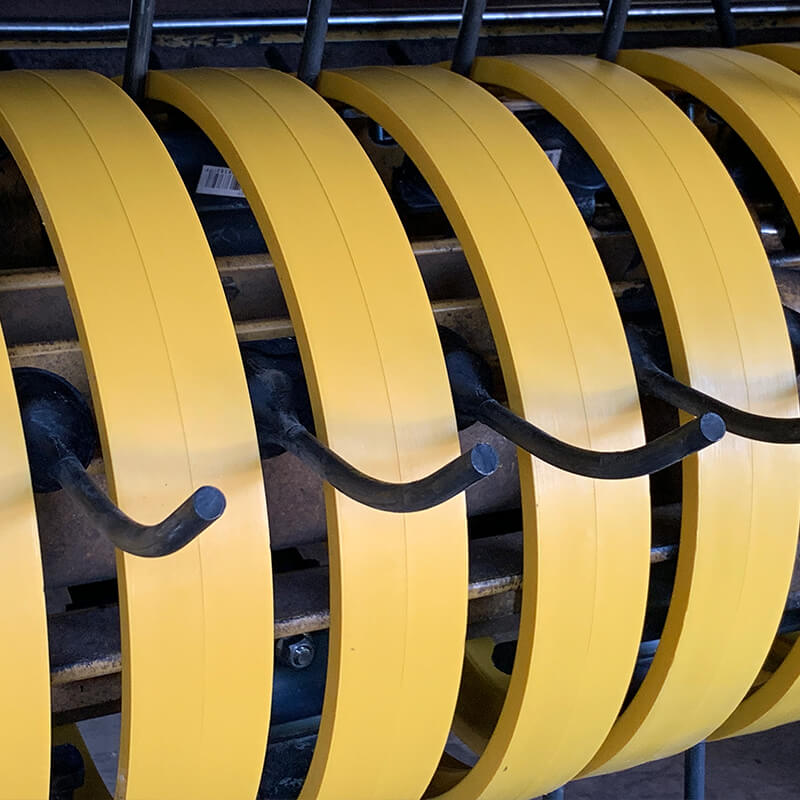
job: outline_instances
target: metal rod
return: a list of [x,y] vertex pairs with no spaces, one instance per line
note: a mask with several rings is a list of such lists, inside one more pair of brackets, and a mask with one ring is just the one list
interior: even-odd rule
[[697,414],[698,418],[640,447],[622,451],[600,451],[581,448],[560,440],[502,406],[490,395],[491,371],[481,357],[469,349],[465,341],[451,330],[440,326],[439,334],[445,357],[446,367],[460,426],[464,427],[477,420],[485,424],[537,458],[565,471],[593,478],[618,480],[648,475],[666,468],[719,440],[725,433],[725,425],[717,414]]
[[631,0],[610,0],[597,53],[599,59],[611,62],[616,61],[622,41],[625,27],[631,7]]
[[452,71],[465,76],[469,76],[476,56],[484,14],[486,9],[486,0],[464,0],[461,23],[458,32],[451,67]]
[[155,0],[131,0],[130,14],[124,71],[122,88],[137,104],[141,103],[144,97],[146,79],[152,42],[155,8]]
[[737,46],[737,34],[736,27],[731,7],[730,0],[713,0],[713,6],[722,46],[732,48]]
[[704,800],[705,794],[706,750],[706,742],[701,742],[684,752],[684,800]]
[[558,468],[572,473],[594,478],[616,480],[650,475],[679,462],[689,455],[705,448],[722,438],[725,432],[725,423],[716,413],[705,414],[639,447],[623,451],[596,451],[577,447],[561,441],[516,415],[493,399],[488,399],[481,404],[476,415],[477,419],[538,458]]
[[308,10],[298,71],[298,78],[313,88],[316,84],[321,70],[329,19],[332,6],[332,0],[309,0]]
[[633,326],[627,325],[626,332],[640,390],[644,394],[658,398],[674,407],[696,416],[709,412],[719,415],[723,420],[728,431],[737,435],[754,440],[782,444],[800,443],[800,418],[763,416],[741,410],[681,382],[663,370],[653,361],[642,333]]
[[293,340],[286,340],[286,349],[282,357],[266,354],[251,345],[242,347],[243,359],[260,447],[269,457],[283,450],[293,453],[336,489],[367,506],[388,512],[405,513],[422,510],[441,504],[497,470],[498,460],[495,450],[489,444],[479,444],[425,478],[409,482],[397,483],[383,481],[365,474],[339,456],[317,439],[300,420],[298,409],[304,407],[303,396],[307,397],[299,356]]
[[481,443],[425,478],[406,483],[392,483],[378,480],[359,471],[325,446],[303,426],[298,424],[288,432],[284,441],[279,443],[306,463],[335,488],[355,500],[378,510],[397,513],[408,513],[427,509],[447,501],[478,481],[496,471],[498,464],[497,454],[490,445]]
[[729,405],[679,381],[652,363],[646,364],[636,364],[637,376],[640,388],[643,393],[660,399],[674,407],[695,415],[711,412],[720,416],[729,432],[743,437],[759,441],[784,444],[800,443],[800,418],[769,417],[747,412]]
[[[153,29],[156,33],[187,33],[208,34],[224,32],[255,32],[304,28],[307,18],[300,16],[259,16],[255,17],[199,17],[163,19],[154,20]],[[8,37],[77,36],[94,36],[106,34],[126,35],[129,28],[129,22],[124,20],[52,21],[48,20],[19,22],[7,20],[0,22],[0,36]],[[547,22],[580,23],[605,18],[602,9],[593,5],[576,7],[540,5],[505,11],[487,11],[483,18],[484,24],[502,24]],[[355,29],[391,27],[409,25],[439,26],[460,24],[462,14],[455,12],[414,13],[352,14],[331,16],[328,23],[330,28]],[[661,4],[645,3],[632,6],[628,17],[632,19],[684,18],[707,19],[715,13],[708,3],[688,4],[674,1]],[[733,16],[749,16],[774,14],[787,15],[800,13],[800,3],[788,3],[750,2],[732,7]]]
[[209,486],[200,487],[183,503],[161,522],[154,525],[143,525],[131,519],[118,508],[92,479],[78,459],[70,454],[60,459],[53,468],[53,476],[72,499],[80,506],[95,528],[107,536],[117,548],[134,555],[145,557],[162,557],[176,552],[194,539],[222,515],[226,504],[225,496],[216,488]]

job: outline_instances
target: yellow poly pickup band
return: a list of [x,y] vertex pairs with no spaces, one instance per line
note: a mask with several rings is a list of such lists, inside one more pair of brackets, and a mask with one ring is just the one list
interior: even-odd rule
[[[318,432],[334,450],[365,472],[388,481],[419,479],[457,455],[459,446],[447,376],[430,306],[409,244],[380,179],[343,121],[316,93],[294,78],[271,70],[202,70],[150,73],[149,94],[186,112],[210,137],[236,175],[257,218],[276,266],[301,350]],[[327,488],[328,538],[331,567],[331,632],[326,694],[316,751],[300,798],[335,800],[413,799],[421,796],[443,751],[457,695],[466,624],[467,576],[466,521],[463,496],[428,511],[405,515],[375,511]]]
[[[627,219],[641,252],[658,300],[676,377],[734,406],[766,415],[797,415],[798,405],[792,356],[777,291],[757,231],[732,181],[706,141],[679,109],[651,84],[621,67],[592,58],[523,56],[506,59],[478,59],[474,73],[475,80],[511,89],[535,100],[570,130],[604,174]],[[728,435],[724,441],[684,461],[682,528],[676,578],[668,616],[655,658],[643,683],[586,772],[608,772],[679,752],[708,736],[731,714],[758,674],[780,618],[791,573],[800,512],[797,487],[800,479],[800,460],[797,448],[759,443]]]
[[[436,67],[400,69],[377,68],[323,73],[318,86],[321,93],[361,109],[383,126],[413,160],[435,192],[465,250],[491,324],[512,409],[552,433],[580,446],[602,449],[628,448],[643,443],[642,424],[630,359],[609,285],[582,218],[546,156],[509,112],[489,94],[461,76]],[[519,454],[525,535],[522,610],[519,642],[509,688],[496,727],[486,699],[495,687],[477,685],[460,703],[487,712],[477,723],[476,738],[489,739],[478,763],[468,774],[444,763],[433,790],[458,783],[444,795],[453,800],[528,798],[554,789],[576,774],[598,749],[618,713],[635,660],[644,611],[649,558],[649,516],[647,479],[605,483],[568,474],[523,454]]]
[[752,45],[744,48],[743,49],[775,61],[796,72],[800,71],[800,43],[777,43],[773,44]]
[[50,681],[42,565],[29,468],[16,396],[4,339],[0,330],[0,440],[3,454],[0,471],[0,636],[5,652],[0,671],[0,800],[46,800],[49,794],[50,774]]
[[122,555],[119,560],[123,653],[123,726],[117,792],[118,800],[165,800],[174,798],[252,800],[260,781],[268,727],[273,639],[270,557],[262,476],[252,415],[236,339],[214,262],[189,198],[172,163],[146,119],[116,85],[99,75],[82,72],[5,72],[0,75],[0,134],[18,163],[38,205],[64,277],[87,366],[111,490],[124,511],[142,522],[157,522],[203,483],[218,486],[227,496],[227,511],[198,540],[172,556],[154,560]]
[[[675,48],[655,51],[630,51],[620,54],[620,62],[643,76],[670,84],[690,93],[722,116],[751,149],[770,176],[798,227],[800,227],[800,149],[797,145],[797,129],[800,124],[800,77],[779,64],[751,53],[729,49],[695,49]],[[800,646],[795,645],[781,665],[768,681],[742,703],[712,738],[758,731],[800,718]],[[800,497],[800,487],[796,487],[793,494]],[[787,562],[792,563],[791,554],[787,554]]]

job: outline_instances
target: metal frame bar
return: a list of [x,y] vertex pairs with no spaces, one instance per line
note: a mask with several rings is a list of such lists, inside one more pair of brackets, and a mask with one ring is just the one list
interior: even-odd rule
[[132,0],[131,5],[123,80],[122,86],[124,91],[139,104],[143,98],[150,53],[152,45],[153,29],[155,9],[155,0]]
[[[245,32],[249,31],[301,29],[306,25],[306,18],[299,16],[261,16],[242,18],[225,18],[221,17],[156,19],[153,24],[155,34],[186,33]],[[90,36],[106,34],[127,34],[130,24],[125,20],[89,21],[32,21],[26,22],[0,21],[0,36]],[[461,12],[430,12],[426,13],[351,14],[330,16],[328,22],[330,29],[382,28],[404,25],[459,25],[462,19]],[[488,11],[482,16],[485,25],[533,22],[547,22],[578,23],[590,20],[602,21],[604,17],[602,9],[594,6],[564,7],[554,6],[540,6],[506,11]],[[716,14],[709,3],[691,5],[674,2],[669,4],[647,4],[632,6],[629,19],[696,18],[710,18]],[[800,3],[764,3],[752,2],[734,6],[731,10],[734,17],[770,14],[800,14]]]

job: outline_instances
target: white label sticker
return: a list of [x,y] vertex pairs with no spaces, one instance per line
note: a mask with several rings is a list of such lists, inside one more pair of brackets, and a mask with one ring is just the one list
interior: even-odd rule
[[245,195],[232,171],[226,167],[203,165],[196,189],[196,194],[201,194],[243,198]]
[[549,150],[544,151],[556,170],[560,169],[559,168],[562,153],[562,149],[553,149]]

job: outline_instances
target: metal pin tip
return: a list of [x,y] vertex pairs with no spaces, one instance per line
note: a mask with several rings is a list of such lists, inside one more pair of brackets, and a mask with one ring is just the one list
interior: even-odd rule
[[472,466],[477,473],[484,477],[491,475],[497,470],[499,463],[499,458],[494,448],[490,445],[486,443],[478,443],[471,449],[470,453]]
[[700,418],[700,429],[704,437],[711,443],[718,441],[725,435],[727,429],[724,420],[718,414],[711,412],[703,414]]
[[210,523],[218,519],[223,513],[226,507],[226,499],[223,493],[215,487],[209,486],[203,486],[194,492],[192,499],[192,504],[194,512],[200,519]]

